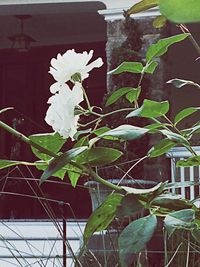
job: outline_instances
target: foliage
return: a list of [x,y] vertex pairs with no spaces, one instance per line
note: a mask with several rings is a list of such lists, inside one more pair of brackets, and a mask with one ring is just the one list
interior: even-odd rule
[[163,0],[159,0],[159,8],[162,14],[168,18],[166,19],[168,19],[176,23],[187,23],[196,22],[200,21],[200,15],[199,11],[200,9],[200,5],[199,1],[194,0],[190,0],[189,2],[186,0],[171,0],[167,1]]
[[184,23],[199,22],[200,20],[200,15],[199,11],[200,9],[200,5],[199,1],[195,0],[188,1],[186,0],[167,0],[169,1],[163,0],[142,0],[138,3],[133,5],[127,12],[129,15],[148,10],[149,9],[155,7],[159,7],[159,9],[162,15],[154,20],[155,27],[159,27],[164,26],[165,23],[164,23],[166,19],[170,20],[176,23]]
[[[108,227],[115,217],[126,217],[134,214],[142,209],[146,212],[145,216],[131,222],[126,226],[120,234],[118,242],[121,267],[128,267],[130,256],[144,250],[156,230],[158,217],[163,218],[164,228],[169,236],[177,230],[185,230],[198,240],[200,229],[200,213],[195,201],[183,200],[177,195],[169,193],[169,189],[176,185],[166,183],[160,183],[149,189],[140,189],[112,184],[101,177],[95,171],[95,167],[110,165],[122,156],[122,152],[115,148],[98,146],[101,140],[119,141],[123,143],[134,140],[146,135],[162,135],[162,140],[152,146],[148,153],[138,160],[136,164],[148,158],[154,158],[162,155],[178,144],[184,147],[192,154],[187,160],[179,160],[176,166],[200,166],[200,159],[191,146],[190,139],[200,128],[198,123],[187,129],[179,129],[177,125],[193,113],[199,110],[199,107],[189,107],[179,112],[171,121],[168,116],[170,109],[170,104],[168,100],[158,102],[147,98],[141,101],[144,76],[153,74],[158,66],[159,58],[166,53],[171,46],[176,44],[191,36],[188,32],[158,40],[147,49],[145,62],[134,52],[135,61],[122,62],[109,73],[117,76],[122,74],[137,75],[136,84],[124,86],[111,93],[106,102],[107,107],[111,106],[121,99],[125,97],[129,104],[128,107],[106,112],[97,112],[95,107],[91,106],[90,101],[84,88],[83,80],[87,78],[92,68],[102,66],[102,60],[98,59],[88,65],[85,58],[90,59],[93,53],[77,53],[73,50],[69,50],[63,55],[58,54],[57,59],[52,59],[51,73],[57,81],[51,87],[51,92],[53,96],[49,99],[48,103],[54,106],[59,115],[51,108],[51,115],[48,122],[57,133],[34,135],[26,137],[0,120],[0,126],[18,138],[27,143],[31,147],[34,154],[38,159],[34,162],[0,160],[0,169],[21,164],[31,164],[44,171],[40,179],[41,184],[53,175],[62,178],[66,172],[74,188],[78,180],[83,176],[87,176],[105,185],[114,191],[105,200],[92,214],[87,223],[84,233],[84,246],[86,246],[89,239],[95,232],[103,231]],[[159,5],[163,14],[174,21],[200,21],[194,10],[194,1],[191,1],[192,19],[182,4],[180,14],[171,14],[169,2],[165,6],[164,1],[143,0],[128,11],[130,14]],[[132,125],[128,123],[121,123],[115,127],[102,127],[103,121],[108,120],[114,114],[120,116],[126,111],[126,118],[140,117],[149,119],[152,123],[142,126]],[[76,72],[67,63],[67,79],[65,75],[65,62],[72,53],[74,58],[78,57],[80,66],[75,68]],[[200,88],[196,82],[176,79],[168,81],[179,88],[187,84]],[[60,99],[60,94],[65,88],[73,96],[69,101],[62,103],[62,94]],[[66,121],[61,120],[63,112],[69,112],[68,117],[73,119],[73,125],[68,125],[64,128]],[[75,142],[70,149],[65,150],[64,146],[68,141],[69,136]],[[84,125],[79,124],[79,117],[92,118]],[[86,105],[83,109],[79,104],[84,98]],[[0,113],[8,112],[10,108],[2,109]],[[139,51],[141,43],[137,44]],[[180,2],[174,0],[178,6]],[[64,106],[60,108],[60,101]],[[60,59],[63,64],[58,64]],[[72,82],[73,88],[69,88]],[[198,3],[196,9],[200,8]],[[173,10],[177,6],[173,5]],[[72,132],[77,134],[72,136]],[[64,109],[67,104],[67,110]]]
[[117,208],[119,205],[123,197],[123,195],[116,193],[112,193],[114,194],[109,195],[105,201],[95,210],[89,218],[84,232],[84,242],[87,243],[89,238],[91,237],[94,232],[98,232],[103,230],[107,228],[108,226],[113,220],[114,219]]

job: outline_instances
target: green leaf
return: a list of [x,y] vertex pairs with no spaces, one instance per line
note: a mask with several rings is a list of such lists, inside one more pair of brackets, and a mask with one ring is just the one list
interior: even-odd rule
[[153,20],[153,24],[154,28],[161,28],[166,25],[167,20],[165,16],[161,15],[159,16],[158,16]]
[[144,11],[154,7],[158,6],[158,4],[159,0],[143,0],[138,3],[133,5],[127,12],[129,15],[141,12],[142,11]]
[[199,166],[200,164],[200,156],[192,156],[194,157],[190,157],[186,159],[180,160],[177,161],[176,164],[177,167],[184,167]]
[[144,67],[144,72],[149,74],[153,74],[155,70],[158,65],[158,62],[154,61],[152,61]]
[[[81,130],[77,131],[73,138],[77,141],[79,137],[79,136],[84,134],[84,135],[88,133],[90,133],[92,129],[91,128],[87,128],[89,129]],[[82,136],[84,137],[86,136]]]
[[152,147],[148,153],[148,154],[150,157],[151,158],[160,156],[164,154],[169,151],[172,147],[176,146],[176,143],[168,139],[164,139],[160,141]]
[[28,162],[20,161],[16,161],[8,160],[0,159],[0,170],[6,168],[13,166],[23,165],[27,165],[29,164]]
[[1,114],[9,110],[15,109],[12,107],[6,107],[8,108],[4,108],[0,110],[0,114]]
[[195,241],[197,241],[199,244],[200,240],[200,229],[196,227],[192,230],[192,236],[194,237]]
[[177,79],[173,79],[166,82],[169,83],[170,83],[177,88],[181,88],[187,85],[190,85],[200,87],[200,85],[194,82],[189,80]]
[[99,128],[93,131],[94,134],[98,136],[104,133],[110,131],[108,130],[112,130],[108,127],[103,127]]
[[169,126],[169,124],[165,123],[157,122],[159,123],[155,123],[145,126],[145,128],[149,129],[149,133],[156,133],[160,130],[158,129],[163,129],[164,127],[164,130],[166,126]]
[[182,228],[185,229],[190,229],[190,228],[195,225],[191,223],[195,218],[195,211],[192,209],[183,209],[185,210],[181,210],[169,213],[165,218],[164,221],[165,227],[168,233],[171,234],[175,231],[174,230]]
[[[111,130],[111,128],[107,127],[103,127],[99,128],[92,132],[96,135],[99,136],[100,136],[105,133]],[[103,139],[110,140],[114,141],[112,140],[118,140],[118,138],[109,136],[105,136],[104,138],[103,136]]]
[[182,132],[187,134],[189,138],[190,137],[194,134],[196,134],[200,133],[200,124],[198,124],[193,127],[186,129],[182,130]]
[[[44,148],[48,149],[50,151],[55,153],[56,154],[61,148],[65,142],[66,140],[61,137],[58,133],[47,133],[43,134],[37,134],[29,136],[29,139],[33,142],[39,145]],[[37,149],[33,147],[31,147],[33,152],[38,158],[42,160],[47,161],[51,159],[51,157],[41,152]]]
[[72,166],[74,165],[68,164],[68,166],[70,170],[70,172],[68,169],[67,173],[72,186],[75,187],[76,187],[76,185],[80,176],[81,176],[81,170],[79,168]]
[[[48,163],[45,161],[36,161],[35,164],[37,169],[40,170],[45,171],[48,166]],[[63,168],[57,171],[53,174],[52,175],[53,177],[57,177],[58,178],[63,179],[66,173],[67,169],[68,168]]]
[[78,155],[84,152],[84,151],[89,148],[87,146],[83,146],[83,147],[74,148],[62,154],[56,158],[51,161],[47,169],[45,170],[40,179],[40,183],[44,182],[47,179],[59,170],[63,168],[66,164],[70,163],[72,159],[73,159]]
[[146,126],[144,127],[150,130],[160,129],[161,127],[161,129],[164,128],[166,127],[164,126],[170,126],[168,124],[159,122],[158,123],[154,123]]
[[200,22],[200,1],[198,0],[159,0],[159,6],[160,12],[170,20],[176,23],[183,23]]
[[134,254],[139,252],[144,249],[146,244],[150,240],[153,235],[154,232],[157,225],[157,220],[155,215],[151,215],[139,219],[132,222],[124,229],[120,235],[118,240],[119,248],[119,254],[121,266],[126,267],[130,266],[129,262],[129,258]]
[[133,140],[138,138],[142,136],[148,132],[150,130],[143,128],[139,127],[130,125],[120,125],[120,126],[105,133],[99,136],[99,137],[104,138],[102,137],[109,136],[116,137],[120,139],[127,140]]
[[126,94],[136,88],[128,87],[123,87],[125,88],[121,88],[115,91],[111,94],[107,100],[105,105],[108,106],[114,103],[120,98]]
[[107,147],[94,147],[84,152],[80,155],[78,156],[74,159],[77,163],[82,164],[88,164],[91,166],[102,166],[107,165],[115,161],[122,156],[123,153],[120,151],[116,149]]
[[104,133],[94,138],[89,141],[89,147],[91,147],[98,141],[102,138],[104,139],[113,140],[120,140],[118,139],[125,140],[133,140],[138,138],[142,136],[148,132],[150,130],[148,129],[130,125],[120,125],[119,127],[115,128]]
[[160,191],[162,192],[163,191],[165,187],[165,183],[159,182],[161,183],[159,183],[153,187],[152,188],[144,189],[140,189],[131,187],[123,186],[122,187],[125,191],[128,194],[139,195],[146,194],[150,194],[154,193],[158,191],[160,192]]
[[169,209],[170,210],[174,210],[187,209],[192,208],[193,205],[190,202],[183,199],[182,199],[181,195],[175,195],[168,193],[159,196],[153,199],[153,201],[151,203],[152,206],[159,206],[163,208]]
[[[33,163],[29,162],[20,161],[0,160],[0,169],[2,169],[7,168],[12,166],[27,165],[32,165],[37,166],[35,167],[39,170],[44,170],[48,167],[48,163],[44,161],[37,161]],[[53,174],[53,176],[63,179],[66,172],[66,169],[61,169],[63,170],[60,170]]]
[[120,203],[123,196],[123,195],[116,193],[111,193],[106,199],[92,214],[89,218],[88,220],[85,228],[83,238],[84,236],[84,243],[86,244],[88,240],[93,234],[94,232],[98,232],[103,230],[107,228],[108,226],[112,221],[114,219],[117,207]]
[[172,132],[168,130],[160,130],[160,132],[164,135],[170,140],[184,145],[188,145],[189,144],[186,138],[179,134]]
[[166,53],[169,47],[170,46],[175,43],[179,42],[183,40],[189,36],[189,34],[182,33],[184,34],[181,34],[166,38],[162,39],[160,39],[157,43],[153,44],[147,49],[146,58],[147,62],[153,61],[152,60],[153,58],[161,56]]
[[74,144],[73,148],[75,148],[83,146],[88,146],[89,140],[88,135],[82,137]]
[[107,73],[110,74],[120,74],[124,72],[137,73],[142,73],[143,71],[143,67],[142,63],[138,62],[125,62],[121,63],[118,67],[113,70]]
[[120,204],[117,209],[116,215],[118,218],[122,218],[126,216],[132,216],[137,213],[143,209],[143,205],[137,200],[136,196],[132,194],[129,194],[124,196]]
[[186,108],[182,110],[175,116],[174,123],[175,125],[181,121],[185,118],[194,113],[198,110],[200,110],[200,107],[188,107],[190,108]]
[[145,99],[142,106],[140,108],[133,111],[126,116],[126,118],[134,117],[138,117],[153,118],[159,117],[167,113],[169,109],[169,102],[167,101],[158,102],[146,99]]
[[132,102],[137,101],[141,91],[141,87],[137,87],[139,88],[133,88],[133,90],[132,90],[126,94],[126,98],[130,103],[134,103]]

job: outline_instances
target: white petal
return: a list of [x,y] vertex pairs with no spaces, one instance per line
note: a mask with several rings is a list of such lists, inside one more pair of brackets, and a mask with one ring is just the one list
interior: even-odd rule
[[81,56],[82,56],[82,61],[81,59],[82,63],[82,66],[84,66],[84,68],[91,59],[93,55],[94,51],[92,50],[91,49],[89,53],[88,53],[85,51],[83,52]]
[[86,66],[85,71],[88,72],[92,70],[94,68],[98,68],[102,66],[103,65],[103,61],[102,58],[99,58],[97,59],[88,65]]
[[57,58],[52,58],[51,63],[50,71],[49,72],[54,78],[54,79],[60,83],[63,83],[68,82],[75,73],[80,73],[81,75],[82,80],[86,79],[89,75],[88,73],[94,68],[96,68],[102,66],[103,62],[101,58],[99,58],[89,64],[88,63],[91,59],[93,55],[94,50],[90,50],[89,53],[85,51],[82,53],[78,53],[73,49],[69,50],[67,50],[63,55],[59,54],[58,53]]
[[59,91],[60,87],[60,84],[57,82],[53,84],[50,86],[50,91],[53,95],[54,94]]
[[73,86],[71,98],[75,106],[76,105],[77,105],[84,100],[83,95],[82,85],[81,84],[77,82],[76,84],[75,82],[74,88]]

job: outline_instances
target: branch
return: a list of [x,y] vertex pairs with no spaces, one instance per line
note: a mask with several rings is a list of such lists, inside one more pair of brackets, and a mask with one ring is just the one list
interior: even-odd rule
[[[1,121],[0,122],[0,128],[2,128],[10,133],[22,141],[34,147],[40,151],[41,152],[54,158],[57,158],[58,156],[57,154],[33,142],[26,136]],[[123,189],[119,186],[113,184],[102,178],[98,175],[91,169],[72,161],[71,160],[70,164],[82,170],[82,171],[90,176],[96,181],[114,190],[119,191],[123,191]]]

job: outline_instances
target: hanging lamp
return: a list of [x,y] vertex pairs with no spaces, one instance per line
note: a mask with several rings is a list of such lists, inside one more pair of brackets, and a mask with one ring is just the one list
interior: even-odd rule
[[31,47],[31,43],[36,41],[32,38],[32,37],[24,33],[24,21],[31,18],[33,16],[29,15],[15,15],[15,16],[19,21],[20,19],[20,33],[10,36],[8,38],[12,43],[11,48],[19,52],[27,52],[29,51]]

